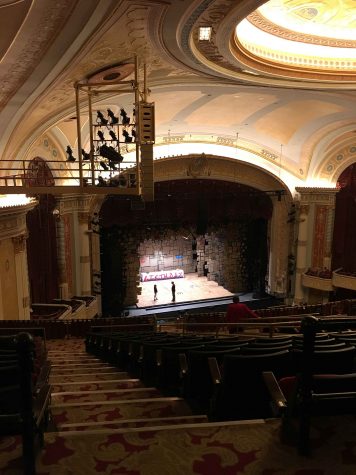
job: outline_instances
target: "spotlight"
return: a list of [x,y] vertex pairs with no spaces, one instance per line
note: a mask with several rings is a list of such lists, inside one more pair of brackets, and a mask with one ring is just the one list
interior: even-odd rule
[[98,177],[98,182],[97,186],[102,187],[107,186],[107,183],[106,182],[100,174]]
[[109,161],[109,166],[111,169],[116,171],[117,170],[118,170],[116,167],[115,163],[113,161]]
[[107,109],[107,111],[108,115],[111,120],[110,124],[108,125],[113,125],[118,124],[119,119],[117,118],[119,117],[116,117],[111,109]]
[[104,117],[101,111],[97,111],[97,117],[96,122],[100,125],[105,125],[105,127],[108,123],[108,119],[104,118]]
[[104,144],[100,147],[99,151],[101,156],[108,159],[113,162],[117,163],[122,161],[124,157],[117,151],[111,146],[108,146]]
[[90,160],[90,153],[86,152],[82,147],[82,154],[83,160]]
[[97,136],[98,134],[100,140],[103,141],[105,141],[104,133],[103,132],[99,130],[97,133]]
[[111,135],[112,140],[116,141],[118,140],[116,135],[114,131],[110,130],[109,133],[110,137]]
[[132,142],[132,137],[130,137],[129,133],[125,130],[123,130],[122,135],[124,136],[125,140],[124,139],[125,143],[129,143]]
[[122,124],[125,125],[129,125],[130,123],[130,119],[127,115],[126,111],[122,108],[120,110],[120,115],[122,118]]
[[73,156],[73,153],[71,147],[68,145],[66,149],[67,157],[67,161],[72,162],[73,162],[77,159]]
[[108,171],[109,169],[109,168],[106,164],[105,162],[101,161],[99,162],[100,166],[104,169],[102,170]]

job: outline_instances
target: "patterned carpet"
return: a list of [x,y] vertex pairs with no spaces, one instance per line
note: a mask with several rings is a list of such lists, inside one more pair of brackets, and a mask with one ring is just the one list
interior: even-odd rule
[[[206,423],[204,418],[193,416],[184,401],[177,399],[164,400],[155,389],[139,387],[140,398],[128,399],[135,396],[134,388],[115,388],[112,393],[103,387],[104,382],[97,383],[102,392],[98,393],[91,385],[79,382],[74,390],[77,394],[60,393],[60,384],[55,386],[57,394],[53,395],[53,415],[59,431],[46,434],[44,447],[37,457],[37,475],[91,475],[98,474],[121,475],[287,475],[356,475],[356,417],[334,417],[314,419],[312,432],[312,457],[300,457],[294,445],[281,444],[279,440],[280,421],[274,419],[266,421],[219,423]],[[21,447],[19,437],[0,438],[0,475],[20,475],[22,471],[20,458]],[[52,351],[79,353],[83,351],[82,341],[68,340],[60,342],[50,342],[50,358],[56,354]],[[110,395],[115,393],[116,400],[112,400]]]

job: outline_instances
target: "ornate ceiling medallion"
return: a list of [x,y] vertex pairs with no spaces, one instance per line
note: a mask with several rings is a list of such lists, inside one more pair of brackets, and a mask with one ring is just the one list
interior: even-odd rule
[[262,65],[281,67],[291,70],[322,74],[330,74],[342,76],[341,80],[348,80],[353,79],[356,72],[356,53],[355,24],[356,7],[348,0],[341,0],[336,4],[330,1],[311,4],[302,0],[270,0],[248,16],[237,25],[235,35],[235,44],[240,53],[247,56]]

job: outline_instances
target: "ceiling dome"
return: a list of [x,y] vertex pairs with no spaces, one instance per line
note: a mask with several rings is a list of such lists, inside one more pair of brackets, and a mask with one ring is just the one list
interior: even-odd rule
[[279,68],[282,76],[302,76],[312,79],[328,76],[332,80],[337,75],[339,80],[349,81],[355,80],[356,66],[356,6],[354,0],[327,0],[312,2],[301,0],[270,0],[252,13],[237,25],[235,33],[235,51],[240,61],[245,56],[248,65],[258,70],[273,73]]

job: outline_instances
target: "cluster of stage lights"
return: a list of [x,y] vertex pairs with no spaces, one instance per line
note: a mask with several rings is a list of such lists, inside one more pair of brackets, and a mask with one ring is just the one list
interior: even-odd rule
[[[95,156],[107,159],[107,162],[100,160],[98,165],[105,171],[118,171],[117,165],[123,161],[123,157],[120,150],[120,143],[128,144],[136,141],[136,133],[135,108],[133,111],[133,118],[132,123],[126,111],[121,107],[119,116],[117,117],[111,109],[107,109],[107,118],[99,109],[97,112],[96,122],[94,126],[99,128],[96,133],[96,137],[94,140],[96,144],[95,151]],[[73,154],[72,148],[68,145],[66,149],[67,159],[68,162],[75,162],[76,158]],[[83,161],[90,161],[90,153],[82,149],[82,157]],[[119,135],[121,129],[122,140],[120,140]],[[109,137],[106,136],[107,132]]]

